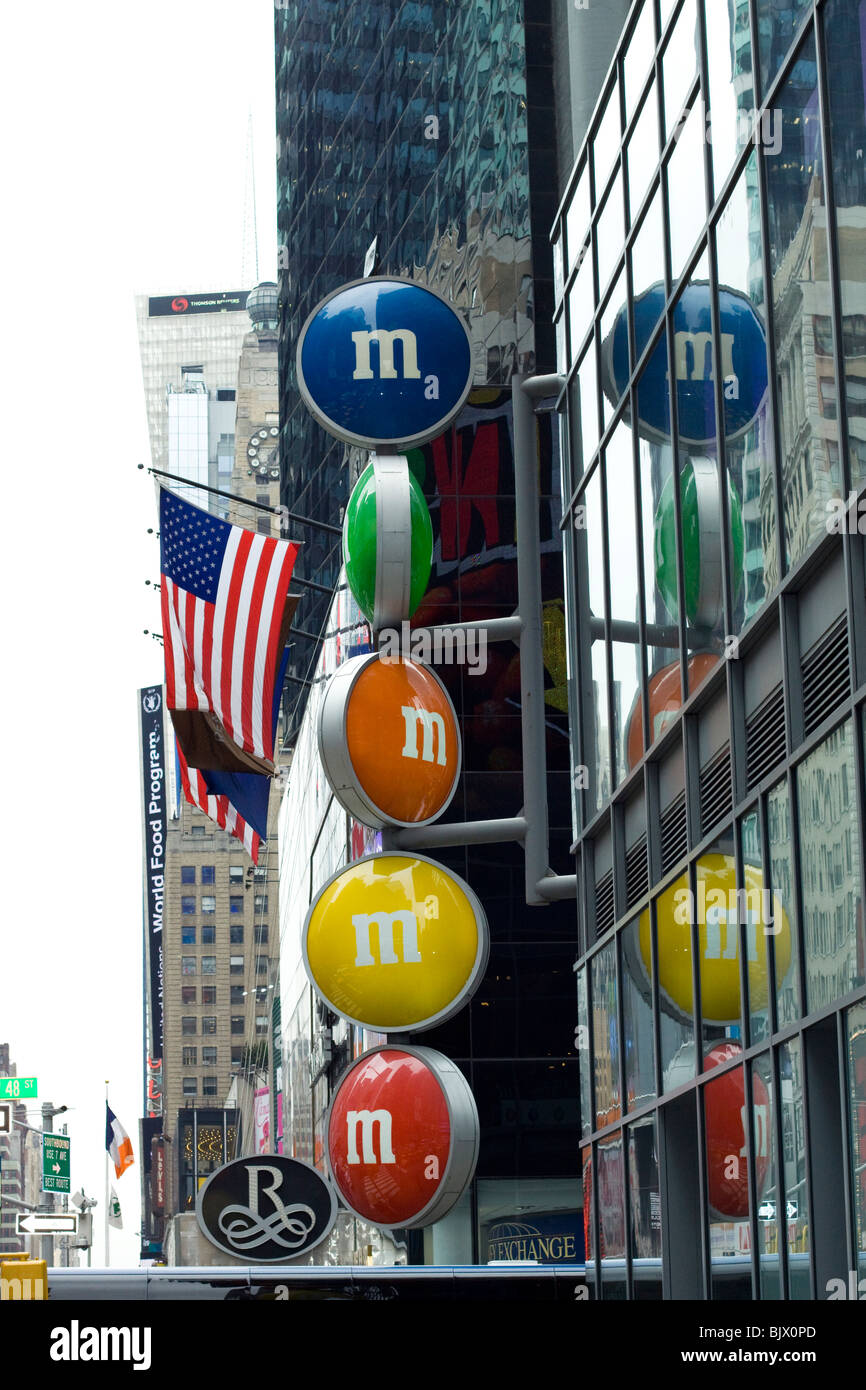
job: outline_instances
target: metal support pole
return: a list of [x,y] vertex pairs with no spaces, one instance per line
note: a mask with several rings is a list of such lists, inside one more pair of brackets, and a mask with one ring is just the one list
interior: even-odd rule
[[[53,1235],[42,1235],[41,1240],[41,1257],[49,1268],[54,1265],[54,1254],[53,1250],[54,1240]],[[49,1102],[42,1102],[42,1129],[43,1135],[53,1133],[54,1106]],[[38,1211],[43,1212],[54,1212],[54,1200],[53,1195],[42,1191]],[[40,1154],[40,1165],[44,1170],[44,1158]]]

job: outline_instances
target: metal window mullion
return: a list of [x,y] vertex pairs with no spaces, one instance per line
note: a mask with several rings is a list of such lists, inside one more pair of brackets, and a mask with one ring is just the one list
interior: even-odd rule
[[609,804],[617,784],[616,731],[613,713],[613,674],[611,624],[609,521],[607,498],[607,459],[605,450],[599,458],[598,470],[600,483],[602,527],[602,563],[604,607],[605,676],[606,680],[605,701],[608,722],[607,739],[608,746],[610,787]]
[[751,1029],[751,1004],[749,992],[748,969],[748,923],[743,920],[744,914],[739,911],[739,904],[744,901],[739,890],[745,888],[745,881],[741,840],[742,830],[742,817],[733,824],[733,843],[735,867],[735,887],[737,891],[737,936],[739,956],[739,965],[741,1050],[752,1044]]
[[[762,885],[766,886],[769,882],[772,896],[773,923],[775,927],[776,908],[776,891],[772,881],[772,873],[766,805],[766,794],[759,797],[757,804],[758,830],[761,858]],[[775,956],[775,933],[765,931],[767,954],[768,1034],[771,1039],[778,1030],[777,990]]]
[[709,1226],[709,1197],[707,1167],[704,1085],[696,1085],[693,1092],[695,1107],[695,1120],[697,1128],[698,1172],[698,1192],[700,1207],[700,1223],[699,1230],[701,1246],[701,1265],[703,1276],[703,1298],[707,1301],[712,1300],[712,1256]]
[[757,1218],[757,1183],[755,1167],[754,1123],[755,1117],[752,1079],[753,1075],[753,1061],[743,1062],[743,1076],[745,1111],[743,1128],[746,1152],[747,1182],[751,1255],[752,1301],[760,1300],[761,1292]]
[[842,1152],[847,1269],[859,1272],[858,1255],[855,1238],[854,1184],[851,1158],[853,1150],[851,1140],[850,1113],[851,1109],[849,1089],[850,1082],[848,1065],[847,1012],[841,1010],[836,1014],[839,1091],[841,1108]]
[[775,1045],[769,1050],[772,1086],[771,1109],[773,1128],[772,1138],[777,1178],[776,1182],[777,1200],[777,1240],[779,1255],[779,1278],[780,1298],[784,1301],[789,1301],[788,1233],[787,1210],[787,1190],[784,1160],[783,1107],[781,1090],[780,1047]]
[[818,1296],[815,1263],[815,1250],[813,1230],[813,1214],[814,1210],[813,1191],[813,1176],[811,1158],[811,1127],[809,1066],[804,1032],[800,1032],[800,1058],[803,1106],[805,1188],[807,1199],[810,1237],[809,1242],[809,1274],[810,1298],[813,1302]]

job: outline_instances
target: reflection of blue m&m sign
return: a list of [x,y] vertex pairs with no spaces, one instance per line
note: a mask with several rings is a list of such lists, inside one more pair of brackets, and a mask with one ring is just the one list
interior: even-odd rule
[[[683,444],[710,447],[716,439],[714,365],[713,361],[710,287],[705,281],[689,284],[674,308],[674,372],[676,380],[679,436]],[[725,431],[728,440],[740,435],[752,425],[768,390],[765,335],[762,322],[747,295],[721,288],[718,296]],[[655,442],[669,442],[671,431],[668,397],[668,362],[666,338],[663,333],[640,378],[638,393],[638,431]],[[613,402],[620,399],[630,376],[626,306],[622,307],[602,348],[602,372],[605,392]],[[659,321],[665,301],[664,285],[660,282],[635,299],[633,307],[637,357],[641,355]]]
[[306,322],[299,338],[297,353],[298,384],[305,403],[321,425],[342,441],[383,452],[425,442],[442,432],[463,406],[472,382],[472,345],[464,319],[441,295],[415,282],[386,277],[371,277],[342,287],[321,301]]

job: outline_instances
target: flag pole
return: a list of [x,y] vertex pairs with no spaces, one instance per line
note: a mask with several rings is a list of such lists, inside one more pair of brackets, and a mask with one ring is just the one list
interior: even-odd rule
[[[108,1205],[109,1171],[109,1155],[108,1148],[106,1144],[105,1159],[104,1182],[104,1255],[106,1268],[110,1267],[109,1240],[109,1223],[108,1219],[109,1213]],[[107,1132],[108,1104],[108,1080],[105,1080],[105,1098],[106,1130]]]

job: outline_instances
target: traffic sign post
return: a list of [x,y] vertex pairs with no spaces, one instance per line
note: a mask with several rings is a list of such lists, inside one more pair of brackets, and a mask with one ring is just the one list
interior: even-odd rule
[[42,1140],[42,1191],[46,1193],[69,1193],[71,1189],[70,1182],[70,1155],[71,1141],[67,1136],[45,1133]]
[[10,1100],[14,1101],[37,1098],[37,1077],[2,1077],[0,1081],[0,1101]]
[[13,1104],[3,1101],[0,1105],[0,1135],[8,1135],[12,1133],[13,1121]]

